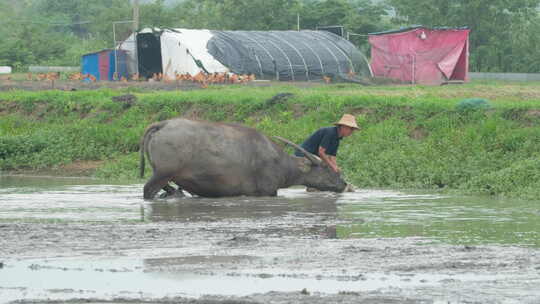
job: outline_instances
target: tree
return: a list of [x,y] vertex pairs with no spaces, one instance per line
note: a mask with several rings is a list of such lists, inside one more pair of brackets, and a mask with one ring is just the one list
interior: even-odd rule
[[176,11],[166,6],[164,0],[156,0],[156,1],[146,4],[141,5],[141,11],[140,9],[141,18],[141,28],[148,27],[175,27],[179,23],[179,19]]
[[6,65],[13,66],[16,70],[20,70],[24,67],[29,65],[36,64],[55,58],[63,56],[69,44],[72,39],[66,39],[65,35],[48,31],[47,27],[37,24],[12,24],[10,32],[4,36],[3,42],[0,45],[0,65]]
[[32,13],[37,21],[53,25],[57,24],[54,29],[59,32],[72,33],[81,38],[94,38],[112,41],[112,21],[132,20],[132,8],[130,0],[94,0],[90,1],[84,0],[71,0],[67,1],[47,0],[34,0],[35,4],[31,6]]
[[223,30],[287,30],[294,29],[296,25],[296,15],[299,10],[300,0],[195,0],[187,0],[177,6],[178,9],[184,12],[184,17],[181,23],[183,26],[195,28],[205,28]]
[[316,29],[319,26],[325,26],[342,25],[350,11],[353,10],[353,5],[347,0],[326,0],[324,1],[314,1],[305,3],[301,16],[302,16],[302,28]]
[[[354,34],[367,35],[368,33],[380,31],[390,28],[389,20],[386,18],[389,7],[381,3],[375,4],[369,0],[317,0],[305,2],[301,14],[302,18],[301,20],[302,28],[314,29],[320,26],[340,25],[344,26],[345,30]],[[362,48],[365,53],[368,49],[368,44],[366,36],[357,36],[353,35],[349,37],[353,43]]]
[[[100,20],[104,14],[113,12],[120,7],[108,8],[112,4],[120,4],[124,1],[128,5],[124,8],[129,8],[129,0],[105,0],[88,1],[74,0],[68,1],[34,0],[12,1],[0,0],[0,5],[3,25],[0,29],[0,34],[4,37],[0,41],[0,64],[9,65],[20,71],[30,64],[78,65],[82,54],[108,46],[112,47],[112,28],[110,18],[106,17]],[[89,21],[84,23],[76,20]]]

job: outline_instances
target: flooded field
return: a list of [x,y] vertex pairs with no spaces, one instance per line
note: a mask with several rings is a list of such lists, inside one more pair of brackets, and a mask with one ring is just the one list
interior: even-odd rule
[[322,192],[308,193],[302,188],[280,190],[278,197],[209,199],[189,197],[150,201],[142,200],[142,185],[108,185],[96,180],[59,178],[0,176],[0,303],[111,303],[449,303],[540,303],[540,201],[496,200],[483,197],[464,197],[382,190],[360,190],[354,193],[336,194]]

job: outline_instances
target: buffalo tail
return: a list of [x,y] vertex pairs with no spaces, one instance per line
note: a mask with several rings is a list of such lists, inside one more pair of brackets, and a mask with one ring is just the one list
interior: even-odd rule
[[144,178],[145,164],[145,153],[147,154],[146,156],[149,157],[147,151],[147,145],[150,138],[152,134],[160,130],[166,123],[167,122],[159,122],[157,123],[151,124],[146,130],[140,141],[140,164],[139,162],[140,168],[140,178]]

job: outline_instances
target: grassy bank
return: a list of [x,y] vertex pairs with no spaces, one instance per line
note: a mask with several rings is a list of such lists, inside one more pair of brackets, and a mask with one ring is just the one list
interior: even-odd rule
[[[329,125],[346,112],[355,115],[363,129],[342,142],[338,159],[349,180],[359,187],[378,187],[440,189],[455,189],[467,192],[528,198],[540,198],[540,84],[480,83],[459,86],[433,87],[406,86],[384,87],[362,87],[340,84],[305,88],[288,86],[250,87],[241,86],[219,87],[187,92],[160,92],[99,90],[67,92],[59,91],[26,92],[20,91],[0,92],[0,167],[1,171],[54,169],[87,162],[98,165],[93,175],[103,178],[136,180],[138,169],[138,144],[145,127],[152,122],[180,116],[217,121],[232,121],[252,126],[268,135],[280,135],[299,143],[318,127]],[[474,97],[489,99],[489,107],[477,109],[458,106],[461,100]],[[133,94],[137,100],[112,98],[129,93]],[[271,98],[280,93],[292,93],[287,98]]]

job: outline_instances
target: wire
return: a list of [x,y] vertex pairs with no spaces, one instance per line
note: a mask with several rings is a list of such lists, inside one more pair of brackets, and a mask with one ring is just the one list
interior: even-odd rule
[[371,35],[364,34],[360,34],[349,32],[348,31],[348,35],[357,36],[368,37]]

